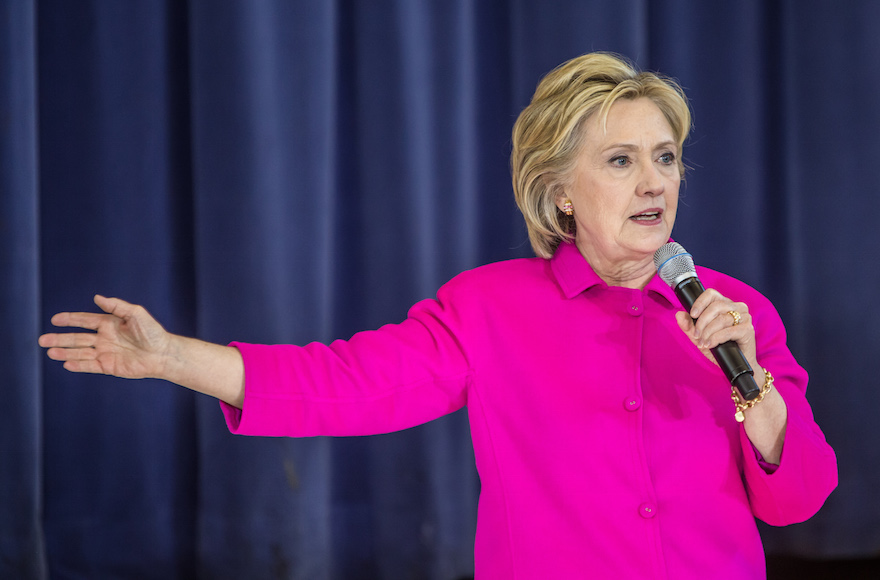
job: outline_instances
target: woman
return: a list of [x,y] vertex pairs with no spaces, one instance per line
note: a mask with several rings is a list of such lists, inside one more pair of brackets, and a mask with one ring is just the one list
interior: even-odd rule
[[[482,485],[475,550],[476,578],[699,577],[763,578],[763,552],[754,517],[780,526],[812,517],[837,483],[836,458],[814,421],[804,395],[807,378],[786,347],[784,327],[772,305],[755,290],[722,274],[699,268],[700,278],[709,288],[686,313],[670,288],[656,277],[652,255],[671,238],[683,170],[682,149],[691,123],[686,97],[673,81],[637,70],[613,55],[597,53],[570,60],[545,77],[514,127],[512,162],[514,190],[538,258],[495,263],[461,274],[441,288],[436,299],[416,303],[405,321],[328,345],[268,346],[235,343],[226,347],[168,334],[142,307],[99,296],[94,300],[107,314],[59,313],[52,324],[87,328],[97,333],[45,334],[39,342],[70,371],[165,379],[219,398],[233,433],[292,436],[373,434],[407,428],[467,406]],[[743,410],[744,422],[733,419],[739,405],[707,350],[726,341],[736,341],[763,386],[760,401]]]

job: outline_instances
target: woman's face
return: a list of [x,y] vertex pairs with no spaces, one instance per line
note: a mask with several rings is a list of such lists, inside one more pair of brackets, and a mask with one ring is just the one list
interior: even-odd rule
[[[649,99],[619,100],[610,108],[604,128],[596,114],[585,125],[585,140],[575,168],[573,184],[564,193],[572,201],[577,228],[576,241],[579,249],[594,266],[652,259],[654,252],[669,239],[675,219],[681,178],[678,162],[678,149],[670,126],[660,109]],[[563,202],[561,197],[556,204],[561,207]]]

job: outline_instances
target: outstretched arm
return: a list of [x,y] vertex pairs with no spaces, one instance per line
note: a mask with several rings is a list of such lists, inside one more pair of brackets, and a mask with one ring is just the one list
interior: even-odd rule
[[54,326],[82,328],[93,332],[49,333],[38,338],[40,346],[48,348],[47,355],[54,360],[63,361],[65,369],[74,372],[106,374],[124,378],[160,378],[217,398],[231,405],[241,408],[244,395],[244,369],[240,353],[237,349],[168,333],[143,307],[131,304],[120,299],[96,295],[94,301],[105,313],[61,312],[52,317],[51,321]]

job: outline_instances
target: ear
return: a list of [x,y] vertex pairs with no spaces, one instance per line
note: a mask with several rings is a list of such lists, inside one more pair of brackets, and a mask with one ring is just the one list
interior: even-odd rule
[[557,196],[555,199],[555,204],[559,211],[563,211],[564,196]]

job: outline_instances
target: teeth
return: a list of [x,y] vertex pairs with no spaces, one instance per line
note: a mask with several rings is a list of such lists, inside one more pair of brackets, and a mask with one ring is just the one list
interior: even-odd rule
[[645,214],[639,214],[635,216],[633,216],[633,219],[642,220],[649,220],[656,219],[659,215],[659,213],[649,213]]

